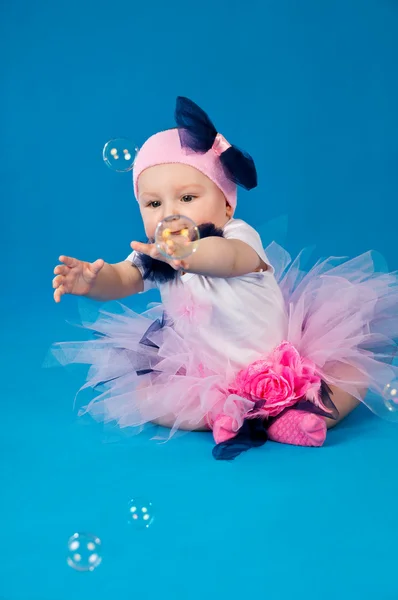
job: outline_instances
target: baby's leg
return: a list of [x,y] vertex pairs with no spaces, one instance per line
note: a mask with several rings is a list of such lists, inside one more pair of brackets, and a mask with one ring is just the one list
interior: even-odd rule
[[[342,389],[332,385],[330,385],[333,395],[331,396],[332,400],[339,412],[339,417],[335,420],[329,418],[325,418],[328,429],[332,428],[342,420],[361,403],[358,399]],[[334,375],[338,374],[339,378],[356,382],[361,397],[364,398],[367,392],[367,384],[366,377],[356,369],[348,365],[339,365],[335,368]]]
[[[332,400],[339,412],[339,417],[335,420],[329,418],[325,418],[326,423],[328,430],[336,425],[342,420],[360,404],[360,401],[356,398],[343,390],[334,386],[329,386],[333,393],[332,397],[331,395]],[[361,396],[364,397],[366,393],[366,388],[361,389]]]

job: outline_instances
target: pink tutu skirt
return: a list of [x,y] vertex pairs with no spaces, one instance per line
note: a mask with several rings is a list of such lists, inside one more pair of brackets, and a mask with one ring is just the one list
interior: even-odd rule
[[[114,313],[101,310],[97,320],[82,324],[94,334],[89,341],[57,343],[51,351],[61,365],[77,363],[89,365],[87,380],[81,389],[92,388],[98,394],[79,413],[89,412],[97,420],[116,423],[121,427],[141,428],[147,423],[162,423],[170,427],[170,436],[178,429],[191,430],[211,428],[215,415],[227,415],[237,432],[250,415],[273,417],[299,401],[298,394],[281,392],[279,376],[263,381],[255,364],[244,376],[243,388],[249,380],[249,386],[243,393],[235,383],[243,378],[223,357],[202,349],[195,339],[185,339],[176,332],[162,304],[158,304],[139,315],[121,304]],[[320,261],[306,272],[302,266],[303,252],[293,261],[284,249],[274,243],[265,249],[285,300],[289,331],[284,342],[291,349],[289,361],[297,361],[292,352],[304,360],[300,367],[306,378],[305,399],[321,414],[333,414],[333,409],[314,392],[318,381],[341,388],[361,401],[380,417],[398,421],[398,404],[388,392],[398,376],[398,366],[394,363],[398,337],[398,273],[377,272],[371,252],[350,260],[333,258]],[[289,387],[289,372],[283,364],[284,385]],[[274,403],[267,403],[267,393],[277,390]]]

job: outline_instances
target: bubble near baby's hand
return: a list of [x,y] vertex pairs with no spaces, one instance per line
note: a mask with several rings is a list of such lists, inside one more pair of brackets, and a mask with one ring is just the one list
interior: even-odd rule
[[170,260],[182,260],[194,253],[197,249],[200,237],[199,230],[195,223],[187,217],[180,215],[174,215],[166,218],[158,224],[155,233],[155,243],[158,250],[161,254]]
[[111,169],[117,172],[126,172],[132,170],[134,165],[135,160],[138,153],[138,148],[134,143],[134,142],[126,138],[115,138],[106,143],[103,149],[103,158],[107,166]]

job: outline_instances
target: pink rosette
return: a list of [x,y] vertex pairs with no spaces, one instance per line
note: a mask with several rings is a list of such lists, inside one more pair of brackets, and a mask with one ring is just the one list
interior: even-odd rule
[[246,418],[252,418],[262,415],[266,417],[275,417],[285,409],[295,404],[301,399],[306,399],[319,406],[319,395],[321,387],[321,379],[317,374],[315,364],[311,361],[301,357],[293,345],[288,342],[283,342],[265,357],[257,360],[239,372],[231,389],[235,393],[256,403],[257,408]]

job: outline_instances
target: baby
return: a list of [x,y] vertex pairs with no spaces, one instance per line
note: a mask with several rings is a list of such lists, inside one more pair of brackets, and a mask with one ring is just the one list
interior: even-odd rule
[[[54,300],[59,303],[64,294],[79,295],[102,301],[121,299],[157,287],[163,302],[140,315],[123,306],[122,314],[101,313],[96,323],[86,326],[96,332],[93,341],[57,344],[53,351],[61,363],[79,362],[91,365],[85,385],[101,392],[85,409],[97,418],[133,428],[152,422],[172,429],[212,430],[216,443],[215,458],[232,458],[248,447],[264,443],[267,438],[278,442],[310,446],[322,446],[328,430],[364,400],[369,387],[378,392],[377,406],[369,406],[375,412],[382,413],[381,389],[398,374],[389,359],[398,336],[397,279],[395,274],[376,274],[369,254],[339,264],[333,257],[317,264],[307,274],[275,243],[265,250],[257,231],[242,220],[234,218],[237,201],[237,184],[250,190],[258,184],[254,161],[219,134],[206,114],[190,100],[179,97],[176,109],[177,128],[156,133],[142,146],[133,168],[134,187],[148,243],[131,242],[132,252],[124,261],[111,265],[98,258],[93,264],[63,255],[54,271]],[[156,226],[166,217],[183,214],[197,224],[202,234],[196,250],[185,261],[161,255],[154,242]]]

